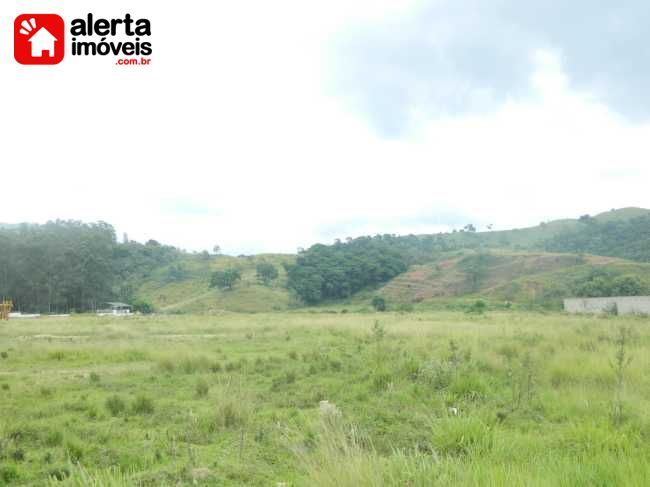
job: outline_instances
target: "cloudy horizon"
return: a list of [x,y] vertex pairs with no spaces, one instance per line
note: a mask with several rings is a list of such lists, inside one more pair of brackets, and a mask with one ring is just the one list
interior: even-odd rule
[[[11,0],[0,5],[0,75],[4,81],[0,122],[4,185],[0,191],[0,223],[43,222],[53,219],[104,220],[137,241],[155,240],[198,252],[219,244],[225,253],[292,252],[319,242],[378,233],[438,233],[473,223],[481,229],[492,223],[495,230],[532,226],[540,222],[630,206],[649,207],[650,101],[644,94],[650,78],[648,50],[650,7],[636,0],[606,6],[587,3],[488,1],[465,0],[328,2],[311,4],[294,0],[239,5],[186,2],[175,6],[149,0],[134,3],[70,0],[60,7],[36,0]],[[104,59],[80,60],[68,56],[60,66],[20,66],[13,61],[11,30],[15,16],[31,12],[58,13],[68,20],[92,11],[109,19],[129,13],[152,20],[152,66],[119,67]]]

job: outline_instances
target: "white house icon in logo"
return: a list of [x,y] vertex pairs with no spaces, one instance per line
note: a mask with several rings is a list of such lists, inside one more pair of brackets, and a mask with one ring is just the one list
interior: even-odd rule
[[[32,57],[43,57],[46,51],[48,57],[54,57],[55,53],[55,44],[58,40],[55,36],[50,33],[46,28],[42,27],[32,35],[28,41],[31,43]],[[25,20],[21,24],[20,34],[28,36],[37,27],[36,20],[32,18],[29,21]]]

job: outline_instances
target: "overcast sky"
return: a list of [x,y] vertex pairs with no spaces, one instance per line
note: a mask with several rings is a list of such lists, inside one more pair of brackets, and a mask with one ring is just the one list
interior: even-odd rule
[[[289,0],[232,2],[185,1],[3,0],[0,4],[0,222],[43,222],[53,218],[108,221],[135,240],[155,239],[190,250],[210,249],[218,242],[226,253],[291,252],[318,242],[373,233],[432,233],[473,224],[504,229],[628,206],[650,207],[650,3],[639,1],[395,0]],[[114,58],[80,59],[68,55],[60,66],[20,66],[13,59],[13,19],[21,13],[59,13],[69,22],[88,13],[115,19],[127,13],[152,20],[152,66],[117,67]]]

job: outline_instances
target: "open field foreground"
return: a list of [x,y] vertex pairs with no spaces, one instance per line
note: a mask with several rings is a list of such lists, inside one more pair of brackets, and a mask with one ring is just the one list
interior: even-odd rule
[[294,313],[135,317],[122,319],[85,317],[0,323],[0,485],[119,485],[410,486],[583,486],[650,486],[650,320],[643,317],[578,317],[507,312],[473,316],[459,313],[360,314]]

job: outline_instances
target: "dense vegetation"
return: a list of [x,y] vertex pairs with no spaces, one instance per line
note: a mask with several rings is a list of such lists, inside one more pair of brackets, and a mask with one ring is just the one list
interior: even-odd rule
[[112,226],[103,222],[87,224],[75,221],[57,221],[39,225],[25,225],[0,229],[0,295],[12,298],[18,310],[40,312],[62,312],[90,310],[96,309],[104,301],[114,298],[130,301],[134,299],[136,279],[147,276],[153,268],[172,261],[180,254],[176,249],[151,241],[145,245],[130,241],[118,243]]
[[324,300],[345,298],[362,289],[384,283],[406,270],[408,265],[408,260],[404,254],[400,252],[399,237],[388,236],[365,237],[338,243],[331,246],[317,244],[299,254],[295,264],[286,266],[288,277],[288,287],[293,291],[307,304],[314,304]]
[[563,232],[544,243],[544,248],[549,251],[571,253],[584,253],[616,257],[643,262],[650,262],[650,215],[627,220],[600,222],[596,218],[584,217],[580,220],[581,224],[576,229]]
[[119,319],[84,316],[2,324],[0,332],[0,485],[151,487],[188,485],[320,487],[411,486],[561,486],[647,486],[650,475],[650,402],[647,372],[650,366],[650,330],[644,317],[580,317],[509,312],[481,314],[449,313],[290,313],[136,317]]
[[[538,251],[601,255],[650,262],[650,215],[640,209],[625,209],[591,217],[553,222],[527,229],[497,232],[477,232],[474,225],[468,224],[462,230],[446,234],[362,237],[328,245],[317,244],[284,261],[272,263],[259,259],[216,257],[205,252],[193,256],[152,240],[145,244],[129,241],[117,242],[114,229],[104,222],[87,224],[73,221],[60,221],[39,225],[0,225],[0,296],[11,297],[21,311],[58,312],[93,310],[103,302],[112,299],[133,303],[144,297],[148,302],[157,301],[166,308],[173,305],[167,295],[183,294],[182,303],[190,303],[192,298],[184,290],[195,289],[197,299],[211,299],[205,290],[238,290],[227,298],[231,301],[244,292],[250,297],[255,293],[278,296],[284,292],[289,300],[287,289],[293,294],[292,304],[312,305],[335,300],[347,299],[361,291],[376,289],[414,266],[432,264],[464,255],[457,268],[464,277],[463,286],[446,286],[455,294],[475,294],[496,283],[494,277],[512,280],[516,277],[500,271],[513,261],[513,255],[498,255],[502,251]],[[611,293],[629,294],[648,293],[647,284],[631,276],[596,276],[587,283],[583,273],[560,283],[547,283],[536,299],[556,306],[566,295],[597,296]],[[403,281],[413,292],[402,289],[404,295],[415,294],[413,303],[428,299],[426,291],[417,292],[421,284]],[[526,283],[513,282],[506,294],[516,300]],[[251,264],[254,268],[254,281],[236,274]],[[189,281],[197,281],[195,286],[185,285]],[[258,283],[267,288],[253,287]]]

